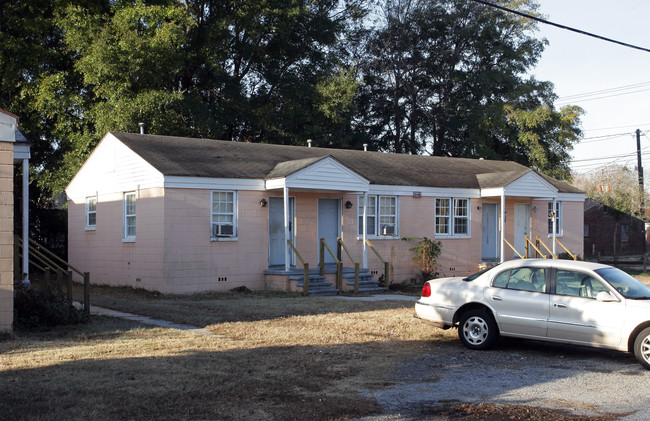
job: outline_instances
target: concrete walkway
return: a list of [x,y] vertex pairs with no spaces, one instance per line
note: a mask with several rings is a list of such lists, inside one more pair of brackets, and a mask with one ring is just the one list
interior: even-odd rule
[[224,336],[215,334],[212,332],[206,329],[184,324],[180,324],[164,320],[150,318],[150,317],[133,314],[95,306],[91,306],[90,311],[91,315],[96,315],[120,318],[133,321],[144,324],[186,331],[200,335],[217,337],[222,339],[231,340]]
[[[212,336],[222,339],[231,340],[231,339],[221,335],[218,335],[206,329],[184,324],[180,324],[165,320],[156,319],[145,316],[114,310],[96,306],[90,306],[90,315],[96,315],[120,318],[133,321],[144,324],[185,331],[201,335]],[[391,294],[380,294],[382,295],[362,296],[344,296],[340,295],[327,297],[326,298],[340,299],[360,301],[375,301],[388,300],[409,301],[416,302],[419,297],[405,295]],[[79,303],[74,303],[80,309],[82,305]]]

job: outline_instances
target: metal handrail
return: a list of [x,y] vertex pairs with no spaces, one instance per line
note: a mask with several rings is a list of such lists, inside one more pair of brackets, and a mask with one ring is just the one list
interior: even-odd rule
[[309,296],[309,264],[305,262],[301,255],[291,241],[291,240],[287,239],[288,244],[294,252],[296,256],[301,262],[304,268],[303,279],[303,296]]
[[338,259],[342,261],[342,257],[341,248],[346,253],[353,264],[355,269],[354,282],[354,293],[359,293],[359,267],[360,267],[359,263],[355,261],[352,255],[345,245],[341,237],[337,238],[337,255]]
[[384,265],[384,271],[385,285],[387,290],[390,284],[390,262],[384,260],[377,250],[374,247],[368,239],[365,240],[366,243],[379,259]]

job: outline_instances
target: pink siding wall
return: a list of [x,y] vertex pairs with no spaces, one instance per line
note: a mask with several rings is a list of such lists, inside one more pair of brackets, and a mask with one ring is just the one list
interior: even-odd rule
[[69,202],[68,217],[68,243],[70,263],[91,274],[91,282],[95,284],[122,285],[163,291],[160,287],[163,277],[162,269],[164,236],[163,211],[163,189],[145,189],[137,191],[136,202],[136,242],[123,242],[123,197],[122,193],[99,196],[97,202],[97,220],[96,231],[85,231],[85,198],[75,198]]
[[10,330],[13,322],[13,283],[14,279],[13,266],[13,247],[14,243],[13,236],[13,159],[13,144],[8,142],[0,142],[0,261],[0,331]]
[[[210,241],[211,189],[140,189],[136,203],[136,243],[122,242],[122,194],[99,196],[97,207],[97,226],[95,231],[85,231],[85,198],[74,198],[69,205],[69,255],[72,264],[90,272],[92,283],[139,287],[170,293],[184,294],[206,291],[224,291],[240,286],[256,289],[264,289],[264,270],[268,268],[268,209],[259,206],[260,199],[281,195],[275,192],[238,191],[238,239],[233,241]],[[363,243],[357,232],[359,196],[349,194],[289,192],[296,201],[295,245],[312,268],[319,262],[318,231],[318,198],[341,199],[342,238],[358,263],[363,261]],[[416,243],[401,241],[402,237],[434,237],[434,197],[399,196],[399,236],[390,239],[370,238],[371,242],[383,257],[391,261],[391,279],[395,282],[406,282],[419,276],[419,271],[412,262],[411,248]],[[440,238],[443,244],[438,276],[462,276],[475,272],[481,259],[482,222],[481,199],[471,199],[470,204],[471,238]],[[560,240],[573,250],[582,250],[582,202],[563,202],[565,235]],[[531,201],[531,233],[546,239],[546,201]],[[523,201],[507,200],[506,238],[513,243],[514,205]],[[383,263],[368,248],[368,268],[379,275],[384,271]],[[349,209],[342,205],[348,200],[354,205]],[[344,255],[344,265],[351,266],[350,260]],[[512,256],[512,250],[506,250],[506,257]]]
[[164,270],[166,274],[165,285],[161,290],[176,293],[190,293],[203,291],[228,290],[240,286],[245,286],[251,289],[264,289],[264,270],[268,268],[268,207],[262,208],[259,204],[260,200],[268,195],[264,192],[238,191],[238,241],[210,241],[210,228],[211,190],[167,189],[165,199],[165,227],[166,233]]

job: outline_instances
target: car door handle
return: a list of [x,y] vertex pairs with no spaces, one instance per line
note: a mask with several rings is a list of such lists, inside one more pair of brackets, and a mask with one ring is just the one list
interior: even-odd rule
[[503,299],[499,296],[492,296],[492,299],[495,301],[500,301]]
[[555,303],[552,305],[556,308],[566,309],[568,307],[564,304],[559,304]]

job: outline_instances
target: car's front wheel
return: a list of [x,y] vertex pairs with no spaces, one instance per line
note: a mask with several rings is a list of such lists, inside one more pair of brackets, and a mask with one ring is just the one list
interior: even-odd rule
[[647,327],[638,334],[635,340],[634,347],[634,354],[637,359],[646,369],[650,369],[650,327]]
[[460,319],[460,323],[458,329],[460,341],[469,349],[478,350],[482,350],[487,349],[494,345],[499,335],[498,328],[494,319],[488,311],[480,309],[466,311]]

